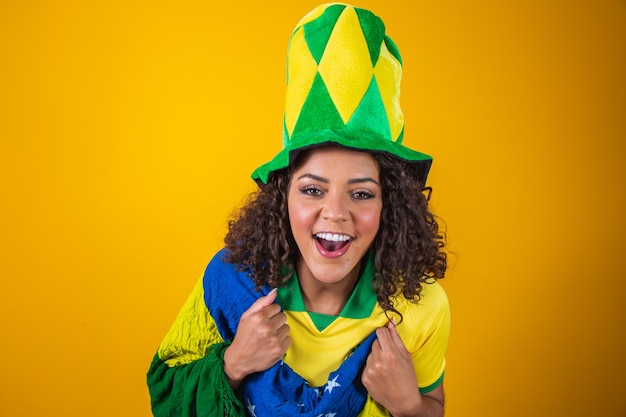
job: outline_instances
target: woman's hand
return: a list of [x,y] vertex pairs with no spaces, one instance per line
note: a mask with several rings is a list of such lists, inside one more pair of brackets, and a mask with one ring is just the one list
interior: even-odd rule
[[267,295],[256,300],[249,309],[245,311],[241,317],[235,337],[232,343],[226,350],[224,354],[224,371],[234,390],[246,376],[252,373],[267,370],[281,359],[290,345],[289,328],[286,322],[286,316],[281,310],[280,306],[274,302],[276,295],[276,288]]
[[372,398],[385,407],[394,417],[409,416],[436,416],[443,415],[443,387],[434,391],[441,392],[441,401],[437,398],[429,398],[420,395],[411,354],[406,348],[396,329],[395,324],[390,322],[388,326],[377,330],[377,339],[373,343],[371,352],[367,359],[362,376],[362,382]]

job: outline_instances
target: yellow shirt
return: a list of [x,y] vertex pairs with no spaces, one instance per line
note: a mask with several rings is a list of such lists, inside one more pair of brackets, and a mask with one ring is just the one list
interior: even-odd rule
[[[373,261],[369,259],[353,293],[339,316],[333,317],[306,312],[296,274],[278,292],[278,301],[287,316],[292,342],[283,360],[300,375],[309,381],[310,386],[320,386],[326,383],[329,373],[335,371],[349,354],[350,350],[378,328],[386,326],[389,320],[376,301],[376,295],[372,285],[374,273]],[[423,285],[422,295],[419,302],[410,302],[400,295],[395,301],[394,306],[402,316],[402,322],[397,314],[388,314],[398,322],[397,330],[412,356],[421,393],[430,392],[441,383],[445,366],[445,358],[450,326],[450,317],[448,301],[445,292],[438,282]]]

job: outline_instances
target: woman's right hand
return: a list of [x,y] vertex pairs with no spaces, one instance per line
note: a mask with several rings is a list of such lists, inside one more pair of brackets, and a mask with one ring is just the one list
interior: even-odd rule
[[286,322],[286,315],[281,311],[281,307],[275,302],[276,294],[276,288],[267,295],[259,298],[245,311],[241,317],[235,337],[232,343],[226,350],[224,354],[224,371],[233,389],[237,388],[243,379],[250,374],[268,369],[279,361],[287,350],[291,342],[289,334],[289,327]]

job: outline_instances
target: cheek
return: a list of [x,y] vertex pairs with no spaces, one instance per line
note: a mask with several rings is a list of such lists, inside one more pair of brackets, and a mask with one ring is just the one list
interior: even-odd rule
[[377,207],[360,213],[359,217],[359,227],[364,234],[371,234],[375,235],[377,233],[380,226],[381,208]]
[[291,229],[294,236],[295,237],[307,232],[310,227],[310,216],[310,210],[306,210],[306,207],[298,204],[294,204],[289,206],[288,210]]

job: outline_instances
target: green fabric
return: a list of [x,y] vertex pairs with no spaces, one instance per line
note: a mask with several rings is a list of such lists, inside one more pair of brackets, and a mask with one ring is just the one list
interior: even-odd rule
[[420,394],[426,394],[433,391],[434,390],[443,382],[444,378],[444,373],[442,373],[440,377],[432,384],[426,387],[420,388],[419,389]]
[[337,316],[328,315],[319,313],[308,312],[308,314],[318,331],[322,332],[324,330],[331,324],[336,320]]
[[153,417],[245,417],[245,412],[243,404],[233,391],[223,371],[223,359],[224,353],[230,342],[213,344],[207,351],[207,355],[201,359],[188,364],[170,367],[156,354],[147,375],[147,381],[151,398]]
[[[338,317],[357,319],[363,319],[370,316],[377,302],[376,294],[373,288],[373,282],[375,270],[373,256],[368,256],[360,277],[351,295],[339,316],[333,316],[322,314],[309,312],[308,314],[318,330],[322,331]],[[307,311],[303,298],[297,275],[295,271],[285,285],[279,288],[277,295],[278,302],[284,310],[300,312]]]
[[385,35],[384,40],[386,46],[388,50],[398,61],[402,66],[402,58],[399,49],[395,43],[389,36]]
[[345,8],[345,5],[336,4],[328,7],[322,16],[304,25],[302,29],[304,30],[305,38],[310,51],[317,64],[319,64],[323,56],[327,44],[337,20]]
[[345,125],[332,99],[320,74],[318,73],[315,78],[294,129],[292,136],[297,136],[316,131],[322,124],[330,129],[343,129]]
[[[359,131],[343,129],[327,129],[302,135],[297,140],[293,140],[269,162],[258,167],[252,174],[252,178],[261,183],[267,183],[270,173],[278,169],[286,168],[300,150],[323,144],[337,144],[351,149],[377,151],[394,155],[409,161],[415,162],[420,178],[425,181],[432,162],[432,157],[403,146],[398,143],[379,139],[379,137],[367,131]],[[403,138],[403,132],[398,137]]]
[[370,57],[372,61],[372,67],[375,66],[380,55],[381,44],[380,40],[385,36],[385,27],[382,20],[376,18],[376,17],[372,12],[363,9],[355,8],[355,12],[359,18],[359,21],[363,29],[363,33],[365,37],[368,48],[370,52]]
[[362,319],[370,317],[377,301],[377,296],[374,290],[373,284],[375,272],[374,256],[370,254],[367,258],[365,266],[354,290],[340,315],[347,318]]
[[366,124],[367,124],[370,129],[382,137],[391,141],[391,133],[389,124],[387,118],[375,118],[374,120],[370,120],[372,114],[377,114],[381,112],[385,113],[385,108],[381,98],[379,90],[375,78],[373,78],[368,89],[359,106],[355,111],[347,126],[349,128],[357,128]]

